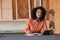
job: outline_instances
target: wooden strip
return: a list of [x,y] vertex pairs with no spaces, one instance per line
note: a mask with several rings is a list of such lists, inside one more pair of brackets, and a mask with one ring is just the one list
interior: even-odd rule
[[12,17],[13,15],[13,20],[16,20],[16,0],[12,0],[12,15],[13,13]]
[[34,7],[34,0],[30,0],[31,11]]

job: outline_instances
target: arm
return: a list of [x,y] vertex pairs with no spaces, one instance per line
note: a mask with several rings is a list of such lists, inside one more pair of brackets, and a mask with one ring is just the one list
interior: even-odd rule
[[28,20],[24,31],[26,34],[30,34],[31,33],[30,28],[30,20]]
[[46,22],[46,20],[44,20],[43,24],[43,28],[44,30],[48,30]]

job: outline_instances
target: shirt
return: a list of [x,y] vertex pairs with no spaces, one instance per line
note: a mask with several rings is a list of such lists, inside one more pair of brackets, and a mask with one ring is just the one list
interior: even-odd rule
[[41,31],[42,27],[44,30],[48,30],[47,29],[46,21],[45,20],[41,21],[38,22],[37,20],[29,19],[28,20],[26,26],[24,31],[25,31],[26,34],[28,30],[29,31],[33,33],[34,32],[35,33],[36,31],[36,33]]

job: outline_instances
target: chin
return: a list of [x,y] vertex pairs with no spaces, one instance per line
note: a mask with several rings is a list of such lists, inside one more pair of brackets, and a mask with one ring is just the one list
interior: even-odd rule
[[40,17],[41,16],[37,17],[40,18]]

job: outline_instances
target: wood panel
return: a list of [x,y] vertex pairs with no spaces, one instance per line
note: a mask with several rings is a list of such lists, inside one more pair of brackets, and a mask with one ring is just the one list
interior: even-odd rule
[[29,18],[29,14],[28,7],[28,0],[17,0],[17,4],[18,10],[18,19],[25,18]]
[[[17,10],[16,7],[16,0],[12,0],[12,10],[13,16],[12,14],[14,21],[16,18],[16,9],[18,13],[18,15],[17,13],[18,19],[24,19],[22,18],[26,19],[24,18],[29,18],[29,14],[28,5],[28,0],[17,0]],[[31,11],[34,7],[34,0],[30,0],[30,3]]]

